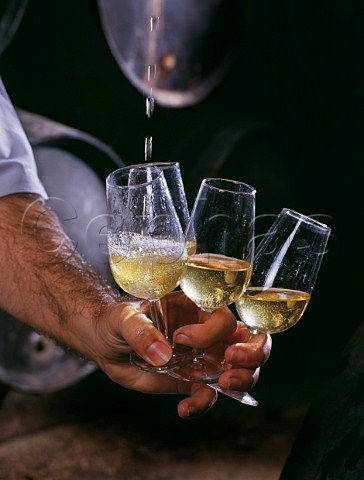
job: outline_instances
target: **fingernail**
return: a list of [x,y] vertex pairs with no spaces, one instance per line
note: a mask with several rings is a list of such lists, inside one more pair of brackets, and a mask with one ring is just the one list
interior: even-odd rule
[[241,387],[241,381],[233,377],[229,379],[228,386],[228,390],[232,390],[237,389]]
[[186,420],[191,419],[193,419],[198,417],[202,414],[194,407],[191,406],[187,408],[187,411],[185,411],[185,415],[184,417]]
[[190,345],[190,341],[189,337],[184,334],[179,334],[174,337],[174,342],[177,343],[184,345]]
[[197,416],[197,414],[195,409],[191,407],[189,407],[187,411],[188,411],[188,415],[187,415],[186,419],[195,418],[193,417]]
[[151,344],[148,348],[146,352],[149,361],[156,366],[160,366],[166,364],[170,359],[172,355],[171,348],[163,342],[158,341]]
[[235,363],[239,363],[244,364],[247,360],[247,353],[244,351],[240,350],[238,351],[233,350],[231,351],[226,352],[226,360],[227,362],[232,364]]

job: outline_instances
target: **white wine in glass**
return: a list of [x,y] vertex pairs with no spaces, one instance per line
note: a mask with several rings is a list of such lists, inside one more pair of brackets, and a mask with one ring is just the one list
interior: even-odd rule
[[[208,253],[200,253],[202,254],[191,253],[188,258],[187,270],[181,282],[181,287],[189,298],[198,306],[205,311],[212,311],[219,307],[229,305],[235,302],[240,295],[244,286],[248,284],[251,273],[251,265],[249,262],[220,254]],[[193,247],[188,249],[193,251]]]
[[[180,286],[186,295],[201,309],[211,312],[220,307],[233,304],[245,290],[249,282],[254,251],[255,189],[244,183],[227,179],[213,178],[203,180],[196,198],[186,232],[187,252],[188,252],[187,269],[180,282]],[[207,358],[201,350],[193,361],[171,373],[174,377],[202,383],[214,384],[224,370],[222,365]]]
[[140,164],[122,168],[113,172],[107,177],[106,184],[108,219],[108,247],[110,268],[116,283],[126,292],[136,297],[148,300],[150,305],[151,318],[155,327],[164,333],[173,346],[173,357],[165,366],[157,367],[149,364],[134,351],[131,355],[131,363],[144,371],[163,372],[189,362],[193,356],[193,349],[180,345],[174,345],[172,339],[173,332],[169,332],[168,323],[161,313],[159,299],[176,288],[186,269],[187,254],[184,235],[162,169],[150,164]]
[[296,325],[304,313],[309,302],[321,264],[331,229],[327,226],[298,212],[285,208],[280,213],[257,248],[252,275],[249,286],[245,292],[236,302],[236,308],[239,316],[252,334],[264,333],[271,334],[282,332]]

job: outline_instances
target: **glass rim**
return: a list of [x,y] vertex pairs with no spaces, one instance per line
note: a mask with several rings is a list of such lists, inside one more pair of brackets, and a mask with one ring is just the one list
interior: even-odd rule
[[[147,164],[135,164],[122,167],[111,172],[109,174],[106,178],[106,183],[107,187],[111,188],[120,189],[124,189],[139,188],[143,186],[147,186],[153,183],[162,177],[164,180],[163,169],[151,163]],[[147,167],[152,168],[156,173],[157,171],[157,175],[149,181],[133,185],[117,185],[114,180],[113,183],[111,179],[121,172],[131,170],[134,168],[140,168],[143,167]]]
[[[256,193],[256,189],[252,186],[246,183],[241,181],[223,178],[217,177],[209,177],[202,180],[202,185],[205,185],[212,189],[219,191],[223,191],[236,194],[247,195],[255,196]],[[220,187],[213,185],[209,184],[210,181],[219,181],[228,183],[236,185],[241,185],[247,188],[247,191],[237,191],[226,188]]]
[[172,162],[144,162],[139,164],[131,165],[129,166],[132,167],[142,167],[146,166],[148,167],[152,167],[154,166],[163,170],[168,168],[172,166],[176,166],[180,167],[180,166],[179,162],[174,162],[170,161]]
[[290,215],[293,217],[305,222],[305,223],[313,225],[325,231],[330,232],[331,228],[327,225],[307,215],[301,213],[295,210],[288,208],[283,208],[280,214],[278,215],[286,214]]

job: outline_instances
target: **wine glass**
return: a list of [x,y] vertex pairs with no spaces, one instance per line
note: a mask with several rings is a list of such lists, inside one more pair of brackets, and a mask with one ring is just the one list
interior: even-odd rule
[[269,334],[282,332],[294,326],[304,314],[310,299],[326,248],[331,229],[327,226],[313,219],[298,212],[285,208],[280,213],[257,248],[250,284],[244,293],[236,302],[236,309],[239,316],[252,334],[264,333]]
[[[250,279],[254,249],[255,189],[247,184],[237,181],[219,178],[208,178],[203,180],[194,204],[190,220],[185,234],[188,254],[187,269],[179,284],[184,293],[201,309],[210,312],[222,306],[233,304],[246,288]],[[219,389],[217,382],[220,375],[224,370],[223,365],[212,360],[205,355],[203,351],[199,351],[192,362],[168,373],[174,377],[186,380],[208,384],[214,388]]]
[[140,164],[121,168],[111,173],[106,180],[106,192],[108,215],[108,247],[110,268],[116,283],[126,292],[132,295],[149,301],[152,321],[155,327],[162,332],[171,343],[173,348],[173,356],[167,364],[159,367],[151,365],[135,352],[131,353],[131,363],[143,371],[162,372],[190,361],[194,353],[193,348],[173,344],[166,319],[162,316],[159,299],[177,287],[179,281],[185,272],[187,255],[184,235],[162,169],[152,164]]
[[[162,169],[166,181],[182,228],[185,232],[190,219],[189,211],[179,164],[178,162],[152,162],[150,163],[143,163],[142,166],[149,165],[157,166]],[[257,406],[257,402],[251,395],[246,392],[241,392],[229,390],[230,391],[222,390],[217,383],[213,384],[209,384],[210,387],[240,402],[253,406]],[[160,304],[160,309],[161,315],[165,315],[163,308]],[[163,321],[166,325],[167,320]],[[184,361],[187,357],[185,355]],[[174,348],[180,348],[179,346]],[[179,363],[182,363],[180,359]]]
[[135,166],[140,167],[153,167],[160,168],[163,172],[164,177],[168,188],[183,232],[185,232],[190,216],[181,173],[179,162],[151,162],[147,163],[145,162]]

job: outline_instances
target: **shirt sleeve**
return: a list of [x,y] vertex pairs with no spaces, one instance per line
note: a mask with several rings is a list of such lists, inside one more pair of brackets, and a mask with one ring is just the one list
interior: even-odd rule
[[38,176],[36,164],[31,146],[14,108],[10,100],[3,83],[0,77],[0,197],[15,193],[33,193],[38,194],[47,200],[48,196],[44,187]]

